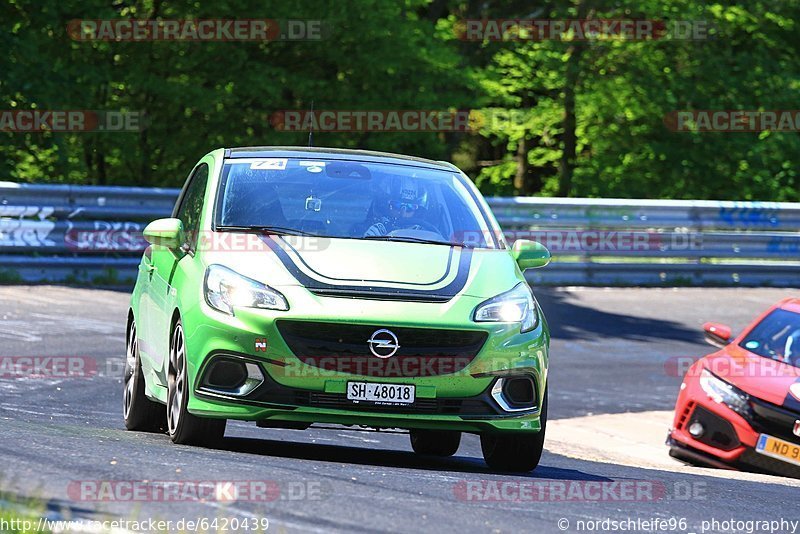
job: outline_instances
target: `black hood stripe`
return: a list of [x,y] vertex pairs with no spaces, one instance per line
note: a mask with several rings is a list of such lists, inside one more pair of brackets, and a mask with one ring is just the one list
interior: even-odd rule
[[[468,248],[460,249],[457,271],[454,279],[448,284],[442,288],[425,290],[400,288],[380,285],[380,281],[364,281],[368,283],[375,282],[375,284],[362,286],[342,284],[331,284],[312,277],[305,273],[293,260],[290,256],[275,240],[281,237],[264,236],[263,240],[276,255],[286,269],[301,284],[314,293],[322,295],[395,300],[407,300],[437,302],[443,302],[448,301],[462,291],[468,279],[471,266],[472,250]],[[451,247],[448,263],[448,269],[443,278],[433,284],[445,279],[451,270],[452,256],[453,252]]]

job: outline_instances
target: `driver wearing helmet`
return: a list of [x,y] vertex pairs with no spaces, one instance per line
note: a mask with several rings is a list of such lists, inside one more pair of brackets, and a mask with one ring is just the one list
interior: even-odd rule
[[786,338],[783,361],[792,365],[796,365],[800,364],[800,329],[797,329]]
[[377,221],[365,231],[364,237],[388,235],[392,232],[400,229],[419,230],[425,229],[419,224],[420,218],[427,206],[427,193],[415,178],[407,177],[394,177],[390,185],[388,198],[384,207],[386,215],[378,217]]

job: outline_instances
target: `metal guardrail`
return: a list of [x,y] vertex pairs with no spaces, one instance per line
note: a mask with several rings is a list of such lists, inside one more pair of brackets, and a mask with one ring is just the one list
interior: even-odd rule
[[612,227],[632,229],[637,228],[691,228],[697,231],[712,229],[739,231],[749,231],[764,230],[796,232],[800,229],[800,203],[754,202],[734,201],[661,200],[593,199],[515,197],[517,198],[495,198],[488,200],[496,216],[503,227],[513,227],[518,225],[541,224],[547,226],[560,225],[566,227]]
[[[487,198],[509,239],[524,238],[540,240],[552,250],[554,260],[548,268],[527,272],[530,281],[540,284],[609,285],[763,285],[800,287],[800,203],[527,198]],[[105,285],[126,284],[133,280],[142,250],[147,246],[140,233],[148,221],[169,215],[177,197],[178,189],[21,184],[0,181],[0,281],[43,281],[92,282]]]

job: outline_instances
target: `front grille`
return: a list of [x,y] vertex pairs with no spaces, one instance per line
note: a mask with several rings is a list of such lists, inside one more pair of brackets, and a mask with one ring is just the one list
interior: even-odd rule
[[359,325],[319,322],[279,320],[276,325],[282,337],[294,355],[305,364],[326,370],[356,375],[378,377],[418,377],[444,375],[460,372],[476,357],[489,335],[484,331],[432,329],[428,328],[389,327],[397,337],[399,348],[391,358],[377,358],[369,349],[368,340],[378,330],[386,328],[382,325]]
[[750,419],[751,424],[756,431],[778,437],[796,444],[800,444],[800,437],[793,434],[794,425],[796,421],[800,420],[800,413],[789,410],[756,398],[751,398],[750,404],[752,412]]
[[684,427],[687,420],[695,405],[694,401],[689,401],[683,411],[676,426],[676,430],[682,430]]

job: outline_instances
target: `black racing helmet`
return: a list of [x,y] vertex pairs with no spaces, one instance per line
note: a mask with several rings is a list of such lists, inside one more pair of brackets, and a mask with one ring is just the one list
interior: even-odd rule
[[411,216],[428,207],[428,192],[416,177],[396,176],[390,179],[388,201],[388,207],[391,213],[398,214],[402,216]]

